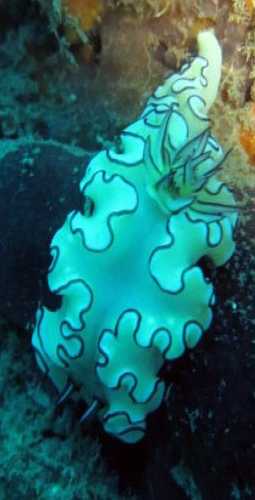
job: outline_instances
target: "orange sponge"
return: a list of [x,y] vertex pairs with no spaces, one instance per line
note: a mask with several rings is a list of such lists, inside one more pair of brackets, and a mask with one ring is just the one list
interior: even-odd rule
[[239,135],[241,145],[245,151],[249,158],[250,163],[255,166],[255,132],[250,129],[243,129],[240,134],[240,137]]
[[94,26],[100,18],[103,12],[103,0],[63,0],[63,6],[66,13],[71,16],[75,18],[78,22],[81,29],[86,32],[90,31]]
[[245,2],[247,7],[250,14],[252,14],[255,6],[255,4],[254,0],[246,0],[246,2]]
[[[248,156],[250,164],[255,165],[255,132],[254,128],[251,123],[251,125],[249,126],[242,126],[240,132],[239,137],[240,143],[242,147],[245,151]],[[250,116],[253,120],[254,119],[255,113],[255,104],[252,104],[250,108]]]

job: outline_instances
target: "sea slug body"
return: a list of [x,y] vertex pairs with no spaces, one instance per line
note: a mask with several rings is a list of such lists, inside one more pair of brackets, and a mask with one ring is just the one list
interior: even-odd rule
[[237,218],[234,198],[230,191],[215,175],[223,163],[225,156],[220,146],[211,133],[208,111],[216,98],[221,72],[221,50],[213,31],[205,31],[198,35],[199,55],[182,66],[178,73],[170,75],[149,99],[140,117],[120,134],[119,146],[98,153],[90,162],[80,186],[84,199],[84,213],[74,211],[68,215],[64,224],[56,233],[51,243],[52,262],[48,275],[49,290],[61,297],[61,306],[55,311],[42,307],[38,310],[33,342],[37,360],[42,370],[49,375],[60,393],[61,401],[68,394],[77,392],[89,405],[87,416],[92,408],[99,408],[98,415],[106,431],[128,443],[133,443],[143,438],[146,427],[146,416],[158,408],[164,398],[165,384],[158,374],[163,364],[180,357],[186,349],[194,348],[211,322],[215,298],[212,283],[204,276],[199,263],[201,258],[207,256],[217,266],[224,264],[231,256],[234,250],[233,232]]

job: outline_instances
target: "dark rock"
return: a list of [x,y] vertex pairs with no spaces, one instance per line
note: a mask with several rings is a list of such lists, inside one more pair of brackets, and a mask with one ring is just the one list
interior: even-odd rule
[[49,296],[46,280],[47,270],[50,263],[49,245],[52,237],[56,231],[63,223],[68,213],[73,210],[81,207],[82,199],[79,192],[79,182],[83,175],[85,167],[91,156],[81,149],[73,147],[69,147],[53,141],[22,141],[2,141],[0,152],[0,215],[1,225],[0,258],[1,263],[0,272],[0,314],[14,324],[23,328],[31,329],[36,309],[40,301],[50,303],[55,299]]

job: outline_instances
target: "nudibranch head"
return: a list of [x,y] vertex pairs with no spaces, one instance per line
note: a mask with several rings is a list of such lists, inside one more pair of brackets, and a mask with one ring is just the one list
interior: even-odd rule
[[[219,169],[225,160],[225,156],[210,134],[210,128],[206,129],[190,140],[183,141],[184,145],[179,148],[173,148],[171,142],[171,135],[175,129],[170,126],[172,110],[166,117],[162,127],[165,132],[163,138],[159,136],[159,141],[157,147],[157,151],[160,155],[157,154],[158,160],[154,159],[150,136],[147,139],[144,151],[144,162],[147,170],[148,186],[148,191],[153,198],[158,202],[162,209],[168,213],[175,213],[190,206],[198,200],[201,192],[206,186],[209,180]],[[180,115],[177,120],[182,120]]]
[[216,96],[221,73],[221,50],[213,32],[207,31],[198,35],[199,54],[164,82],[149,99],[142,115],[121,133],[118,146],[99,153],[92,159],[81,182],[80,188],[85,199],[84,212],[72,212],[53,238],[51,245],[53,261],[48,274],[49,289],[62,298],[61,306],[55,312],[45,308],[39,309],[33,337],[33,342],[39,367],[50,376],[60,393],[60,401],[77,392],[89,404],[82,421],[97,412],[106,431],[128,443],[133,443],[143,438],[146,427],[146,416],[160,406],[164,397],[165,383],[160,377],[160,369],[166,363],[179,357],[188,349],[194,348],[211,322],[215,298],[212,283],[204,276],[199,264],[202,257],[207,256],[217,265],[222,265],[230,258],[234,250],[233,232],[237,216],[233,194],[215,176],[224,159],[223,151],[211,133],[207,113]]

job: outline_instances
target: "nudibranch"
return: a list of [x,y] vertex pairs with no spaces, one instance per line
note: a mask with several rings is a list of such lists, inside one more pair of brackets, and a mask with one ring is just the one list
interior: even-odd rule
[[158,373],[164,364],[179,357],[188,349],[194,348],[211,322],[215,297],[212,284],[201,268],[201,259],[206,256],[217,266],[223,265],[231,256],[235,247],[233,232],[238,217],[233,193],[215,176],[225,160],[223,150],[211,133],[208,111],[215,100],[220,80],[222,58],[221,49],[213,31],[207,30],[198,34],[198,56],[192,58],[176,73],[166,78],[149,99],[142,113],[135,122],[123,130],[113,146],[98,153],[91,161],[80,184],[85,205],[82,212],[74,211],[68,215],[64,224],[56,233],[51,242],[52,263],[48,273],[48,282],[51,292],[61,297],[61,306],[56,310],[39,307],[32,341],[39,366],[52,380],[60,393],[61,402],[69,395],[78,395],[89,405],[83,420],[96,410],[105,430],[125,442],[132,443],[139,441],[145,434],[147,415],[157,409],[164,398],[165,384]]

